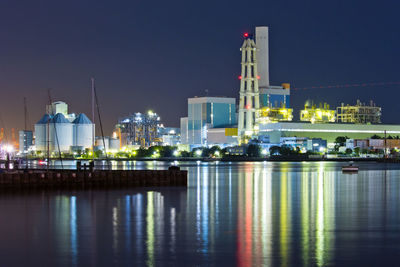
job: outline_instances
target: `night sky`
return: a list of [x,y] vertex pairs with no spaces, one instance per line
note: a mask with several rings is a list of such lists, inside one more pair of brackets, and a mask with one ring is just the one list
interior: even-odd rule
[[[207,89],[210,96],[238,97],[240,66],[240,48],[244,31],[253,31],[255,26],[265,25],[270,27],[270,76],[272,86],[287,82],[296,87],[302,87],[367,82],[390,82],[399,81],[400,44],[399,1],[283,1],[227,1],[151,1],[147,0],[113,1],[98,0],[94,1],[63,1],[1,0],[0,5],[0,113],[2,120],[0,127],[20,129],[24,127],[23,96],[27,97],[30,129],[45,111],[45,105],[48,101],[47,89],[51,88],[52,99],[68,102],[71,112],[83,112],[90,116],[91,110],[90,77],[95,76],[105,133],[110,134],[117,119],[132,112],[143,112],[151,109],[158,113],[167,126],[179,126],[179,118],[187,115],[187,97],[204,96]],[[352,104],[358,99],[365,102],[371,99],[383,107],[383,121],[389,123],[400,123],[399,110],[400,85],[391,86],[333,89],[292,90],[292,104],[296,118],[306,99],[325,101],[334,106],[342,102]]]

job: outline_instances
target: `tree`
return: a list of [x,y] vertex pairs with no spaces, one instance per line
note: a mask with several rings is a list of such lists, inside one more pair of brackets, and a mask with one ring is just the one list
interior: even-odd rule
[[344,146],[345,146],[346,140],[349,138],[346,136],[338,136],[337,138],[336,136],[334,150],[337,151],[339,150],[339,147]]
[[217,156],[215,157],[220,157],[221,155],[221,148],[218,146],[214,146],[210,148],[209,151],[209,156],[212,157]]
[[286,156],[296,154],[296,153],[292,148],[291,146],[283,145],[280,148],[280,154],[284,156]]
[[247,148],[246,152],[249,157],[260,157],[261,151],[260,146],[255,144],[251,144],[247,146]]
[[354,149],[354,153],[358,156],[360,153],[360,148],[359,147],[355,147]]
[[348,148],[345,150],[345,153],[349,155],[352,154],[353,150],[352,152],[352,149]]
[[371,139],[381,139],[381,137],[375,134],[374,135],[369,138]]
[[269,150],[270,154],[271,155],[275,155],[280,154],[280,147],[278,146],[271,146]]

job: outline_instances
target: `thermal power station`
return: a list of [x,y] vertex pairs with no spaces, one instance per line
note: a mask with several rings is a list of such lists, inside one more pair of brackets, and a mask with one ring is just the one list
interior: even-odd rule
[[35,125],[35,151],[45,153],[48,151],[51,153],[60,151],[65,153],[75,151],[82,151],[86,149],[92,149],[94,134],[94,125],[86,115],[82,113],[77,116],[74,113],[68,114],[68,106],[65,102],[57,101],[59,102],[54,102],[46,107],[46,113],[42,117]]
[[246,138],[250,138],[258,135],[259,124],[283,121],[291,121],[293,117],[292,112],[294,111],[290,107],[290,84],[284,83],[280,86],[271,86],[269,79],[269,36],[268,27],[264,26],[260,26],[255,28],[255,42],[248,33],[243,34],[245,39],[241,48],[242,55],[241,66],[239,102],[238,137],[239,143],[244,142]]

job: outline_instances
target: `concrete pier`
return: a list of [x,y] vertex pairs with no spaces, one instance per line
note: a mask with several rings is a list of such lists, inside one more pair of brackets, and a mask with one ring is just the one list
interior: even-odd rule
[[108,189],[124,187],[149,187],[172,186],[187,186],[187,171],[175,169],[169,170],[98,170],[91,172],[87,171],[65,170],[52,170],[48,172],[36,170],[23,171],[21,170],[4,172],[0,173],[0,189],[25,188],[43,188],[66,189],[77,188],[81,189],[102,188]]

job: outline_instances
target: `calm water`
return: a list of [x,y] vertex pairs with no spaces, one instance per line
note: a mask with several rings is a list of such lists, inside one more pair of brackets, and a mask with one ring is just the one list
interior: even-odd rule
[[[343,175],[340,170],[341,163],[259,163],[181,163],[181,167],[189,171],[189,188],[161,188],[63,192],[13,193],[1,193],[0,198],[0,266],[138,266],[142,265],[185,266],[267,266],[386,265],[397,265],[400,253],[400,165],[389,165],[370,163],[360,164],[361,171],[354,175]],[[119,163],[115,168],[142,168],[163,169],[168,166],[163,162],[138,163]]]

